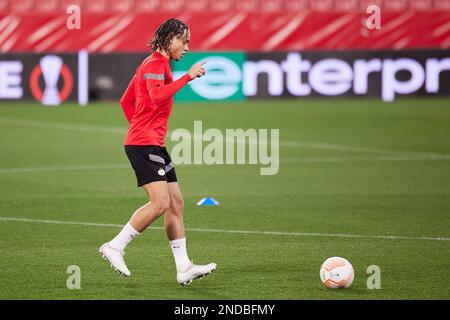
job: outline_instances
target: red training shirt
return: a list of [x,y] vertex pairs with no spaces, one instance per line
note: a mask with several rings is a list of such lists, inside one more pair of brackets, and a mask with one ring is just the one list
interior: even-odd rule
[[152,145],[165,146],[165,138],[167,131],[168,120],[171,113],[173,102],[173,95],[191,80],[190,74],[186,74],[182,77],[174,82],[172,77],[169,60],[158,52],[153,52],[150,56],[145,59],[137,69],[135,75],[128,86],[120,101],[122,109],[129,123],[128,131],[125,140],[125,145]]

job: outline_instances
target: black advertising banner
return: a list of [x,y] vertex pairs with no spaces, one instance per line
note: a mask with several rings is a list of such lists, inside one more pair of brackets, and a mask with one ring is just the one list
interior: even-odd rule
[[287,97],[367,97],[378,98],[388,102],[393,101],[400,96],[450,96],[450,50],[420,50],[418,51],[320,51],[261,53],[249,53],[244,68],[244,95],[250,98]]
[[115,53],[111,53],[109,54],[91,54],[89,57],[89,95],[91,100],[116,100],[120,99],[123,93],[136,72],[136,69],[140,64],[148,55],[148,53],[129,54]]
[[77,53],[69,54],[44,53],[40,54],[28,53],[0,54],[0,101],[29,100],[38,101],[45,105],[58,105],[66,101],[77,102],[84,106],[88,101],[105,100],[118,100],[121,96],[135,72],[136,68],[148,54],[90,54],[82,51]]
[[[182,92],[175,98],[179,101],[208,100],[213,101],[224,100],[237,96],[247,99],[270,98],[311,98],[364,97],[380,99],[387,102],[406,96],[450,96],[450,50],[416,50],[412,51],[327,51],[239,53],[243,57],[237,63],[229,52],[203,53],[202,59],[210,58],[211,63],[206,65],[207,77],[188,84],[189,95]],[[0,100],[36,100],[47,105],[57,105],[65,101],[77,101],[84,106],[88,101],[105,100],[119,100],[140,63],[149,53],[127,53],[89,54],[85,51],[71,54],[37,54],[25,53],[0,55]],[[174,62],[174,77],[188,70],[177,71],[177,67],[180,63]]]
[[77,100],[78,86],[79,79],[78,72],[78,54],[56,54],[44,53],[40,54],[22,53],[17,53],[13,54],[0,54],[0,100],[35,100],[50,105],[58,105],[67,100]]

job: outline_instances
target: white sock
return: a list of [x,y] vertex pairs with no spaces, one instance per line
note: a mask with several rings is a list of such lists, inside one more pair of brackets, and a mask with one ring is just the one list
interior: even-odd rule
[[188,257],[187,253],[186,244],[186,238],[180,238],[182,239],[178,239],[170,241],[169,242],[170,246],[171,246],[175,261],[177,271],[184,271],[190,266],[191,262]]
[[110,246],[116,249],[123,251],[128,244],[135,238],[139,235],[141,234],[133,228],[129,223],[127,223],[116,237],[112,240],[109,243]]

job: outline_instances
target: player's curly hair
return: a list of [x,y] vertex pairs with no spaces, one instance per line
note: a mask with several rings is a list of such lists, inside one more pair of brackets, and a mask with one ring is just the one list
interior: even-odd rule
[[189,27],[185,23],[178,19],[170,18],[161,24],[154,34],[154,37],[147,42],[147,47],[149,47],[153,52],[159,49],[164,51],[169,52],[169,48],[171,39],[175,36],[180,37],[184,34],[185,30],[189,31]]

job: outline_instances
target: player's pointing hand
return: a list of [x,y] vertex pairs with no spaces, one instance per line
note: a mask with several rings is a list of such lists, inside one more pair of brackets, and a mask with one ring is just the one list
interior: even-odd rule
[[192,79],[201,77],[201,76],[205,75],[206,72],[204,66],[207,62],[205,61],[194,64],[190,69],[189,72],[188,72]]

